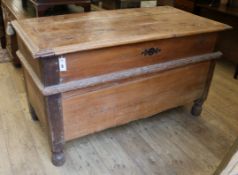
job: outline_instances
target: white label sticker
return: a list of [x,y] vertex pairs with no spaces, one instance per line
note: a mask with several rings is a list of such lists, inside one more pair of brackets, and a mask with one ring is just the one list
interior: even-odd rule
[[64,57],[60,57],[59,60],[59,69],[61,72],[66,71],[67,71],[67,69],[66,58]]

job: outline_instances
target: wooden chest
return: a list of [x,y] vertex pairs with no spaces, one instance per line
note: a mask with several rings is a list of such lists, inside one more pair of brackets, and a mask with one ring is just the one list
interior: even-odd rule
[[213,51],[217,36],[217,32],[230,28],[229,26],[184,12],[171,7],[158,7],[154,8],[131,9],[95,12],[84,14],[79,14],[14,21],[13,25],[17,33],[19,45],[18,55],[23,65],[28,96],[31,110],[34,118],[38,117],[42,124],[48,131],[51,143],[52,155],[52,160],[55,165],[63,165],[64,159],[63,147],[65,142],[89,134],[156,114],[162,111],[189,103],[195,102],[192,111],[192,115],[199,115],[203,103],[206,99],[215,63],[214,59],[220,57],[222,53]]

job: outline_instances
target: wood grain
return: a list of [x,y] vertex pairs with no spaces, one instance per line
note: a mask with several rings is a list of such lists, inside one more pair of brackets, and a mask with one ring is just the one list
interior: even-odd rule
[[[24,63],[32,67],[32,73],[29,74],[35,74],[35,75],[39,80],[42,84],[42,86],[49,86],[58,84],[60,82],[59,71],[58,58],[55,56],[51,56],[50,58],[44,59],[33,59],[26,47],[26,46],[18,36],[18,41],[19,49],[23,55],[19,57],[21,57],[24,56],[25,60],[23,60],[21,59],[23,63],[24,65]],[[47,76],[50,74],[52,76]]]
[[44,97],[37,87],[36,86],[34,82],[28,72],[24,69],[24,77],[26,82],[26,86],[29,102],[31,104],[35,111],[37,115],[37,116],[42,123],[42,127],[45,129],[48,129],[48,123],[47,116],[45,108],[45,104]]
[[[49,159],[50,151],[46,135],[42,129],[40,123],[32,121],[28,111],[28,105],[24,88],[22,69],[14,69],[11,63],[0,64],[0,109],[0,174],[9,175],[24,175],[28,174],[51,175],[66,175],[64,174],[76,175],[80,174],[87,175],[97,174],[98,175],[126,175],[130,174],[139,175],[149,174],[154,175],[153,172],[168,174],[187,175],[211,175],[229,150],[236,138],[238,131],[237,107],[238,103],[238,81],[233,79],[231,76],[233,72],[234,65],[225,60],[220,60],[216,66],[214,77],[208,99],[204,106],[204,110],[201,118],[194,118],[189,115],[190,105],[185,108],[178,108],[161,113],[153,117],[138,121],[124,126],[111,129],[75,140],[67,143],[65,151],[67,158],[66,164],[62,167],[53,167]],[[154,157],[159,157],[158,163],[154,161]]]
[[33,56],[32,58],[31,54],[24,43],[18,35],[17,38],[19,49],[29,65],[30,65],[39,79],[41,79],[41,73],[42,75],[41,70],[42,72],[39,59],[33,59]]
[[[64,142],[99,131],[153,115],[168,109],[183,105],[187,103],[206,98],[209,87],[214,65],[214,60],[221,56],[221,52],[213,52],[217,33],[231,27],[224,24],[198,17],[170,7],[159,8],[111,11],[106,17],[107,12],[98,12],[87,15],[70,15],[23,20],[12,22],[21,41],[24,45],[17,53],[23,65],[28,74],[27,87],[29,83],[32,87],[31,94],[32,107],[37,106],[37,98],[32,98],[36,92],[44,98],[43,104],[38,103],[45,110],[46,123],[50,137],[53,165],[62,166],[65,160],[64,149]],[[59,62],[58,58],[62,56],[66,57],[66,62],[70,63],[65,73],[60,73]],[[40,77],[35,70],[34,64],[30,59],[39,58]],[[31,53],[31,58],[23,58]],[[67,54],[76,56],[67,58]],[[79,66],[83,71],[77,71]],[[133,21],[137,25],[130,25]],[[24,56],[20,53],[26,51]],[[199,105],[200,109],[204,101]]]
[[[62,102],[65,132],[65,139],[68,140],[91,133],[102,130],[106,128],[123,124],[141,118],[147,117],[155,114],[167,109],[182,105],[195,99],[201,96],[204,89],[209,68],[210,62],[205,62],[169,71],[147,78],[148,79],[134,81],[128,83],[99,90],[82,95],[76,95],[72,96],[71,92],[63,93],[62,96]],[[177,76],[181,74],[181,77]],[[196,76],[196,79],[192,78]]]
[[238,149],[238,140],[237,138],[235,142],[232,146],[220,164],[213,175],[223,175],[236,174],[237,172],[238,161],[237,159],[238,155],[237,157],[238,151],[237,153]]
[[128,9],[112,11],[103,11],[84,14],[75,14],[41,18],[42,19],[30,19],[17,21],[13,22],[13,26],[24,42],[25,42],[33,57],[36,58],[44,56],[57,55],[92,49],[101,48],[148,41],[199,34],[204,33],[221,31],[230,28],[230,26],[213,21],[187,13],[169,6],[163,7],[132,9]]
[[[60,72],[61,82],[62,83],[89,77],[96,76],[113,72],[125,70],[138,67],[161,63],[165,62],[179,59],[196,55],[206,54],[211,52],[214,50],[217,34],[213,33],[211,34],[206,34],[193,36],[168,39],[128,45],[117,47],[106,48],[88,51],[73,53],[65,55],[67,64],[67,71],[63,72]],[[159,52],[152,55],[144,55],[143,52],[152,48],[161,50]]]
[[115,82],[116,83],[122,80],[131,78],[135,78],[140,76],[149,75],[155,73],[164,71],[179,67],[185,66],[196,63],[210,60],[217,59],[222,55],[221,52],[216,52],[208,54],[201,55],[190,57],[185,58],[173,61],[147,66],[127,70],[119,72],[116,72],[99,76],[92,77],[76,81],[69,82],[61,84],[49,86],[45,87],[29,64],[21,53],[22,52],[18,51],[17,54],[22,63],[27,71],[30,75],[36,86],[44,96],[57,94],[69,91],[91,87],[98,85],[102,85],[107,83],[111,83]]

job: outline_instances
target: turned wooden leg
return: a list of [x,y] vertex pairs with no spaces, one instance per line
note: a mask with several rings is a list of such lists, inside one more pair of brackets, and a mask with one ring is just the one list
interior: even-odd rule
[[191,114],[194,116],[200,116],[202,112],[202,108],[204,101],[205,100],[198,99],[200,100],[196,100],[193,105],[191,110]]
[[53,95],[45,97],[47,116],[48,120],[49,130],[50,136],[49,134],[50,139],[52,155],[52,161],[53,165],[57,166],[61,166],[65,163],[64,146],[64,137],[63,120],[61,102],[61,95],[59,94],[55,94],[57,95]]
[[202,96],[199,99],[195,100],[191,110],[191,114],[194,116],[200,116],[202,112],[202,107],[204,103],[207,98],[211,83],[214,71],[216,61],[215,63],[214,59],[213,61],[211,61],[209,70],[207,78],[203,92]]
[[235,69],[234,78],[234,79],[238,79],[238,64],[237,64]]
[[29,103],[29,111],[31,115],[33,121],[38,121],[38,118],[35,112],[35,111],[31,105]]

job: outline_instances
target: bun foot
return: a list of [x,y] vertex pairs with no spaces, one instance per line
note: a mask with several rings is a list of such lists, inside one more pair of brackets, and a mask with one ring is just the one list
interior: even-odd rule
[[65,157],[64,152],[54,153],[53,151],[52,156],[52,161],[53,165],[58,166],[56,167],[62,166],[65,162]]
[[199,100],[197,100],[196,102],[195,100],[193,107],[192,105],[191,114],[194,116],[200,116],[202,112],[202,108],[203,102]]

